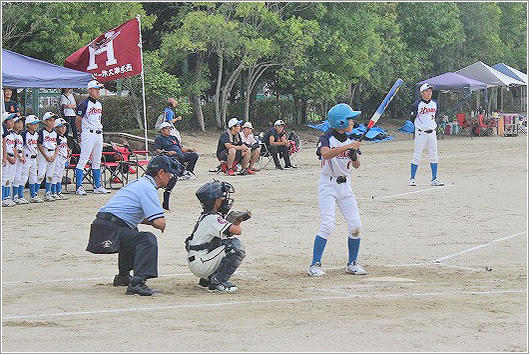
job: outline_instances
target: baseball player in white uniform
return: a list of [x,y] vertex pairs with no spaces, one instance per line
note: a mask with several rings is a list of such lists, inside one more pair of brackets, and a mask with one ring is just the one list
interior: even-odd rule
[[320,157],[322,170],[318,189],[319,205],[321,217],[320,229],[314,241],[312,262],[308,270],[309,276],[322,276],[326,274],[321,266],[321,259],[328,238],[334,229],[336,203],[338,205],[348,225],[348,260],[345,270],[347,274],[363,275],[367,273],[357,262],[360,240],[361,221],[357,204],[351,187],[350,174],[353,168],[357,168],[361,165],[358,156],[351,157],[349,149],[358,150],[361,143],[353,140],[348,134],[353,130],[353,118],[359,115],[361,111],[353,111],[349,105],[342,103],[334,106],[330,109],[327,116],[331,129],[320,137],[316,153]]
[[40,130],[37,141],[37,146],[40,153],[37,158],[38,168],[38,183],[35,191],[37,195],[41,183],[45,178],[45,194],[44,201],[51,202],[55,200],[52,195],[51,190],[53,174],[55,168],[56,158],[58,153],[57,146],[57,134],[54,128],[55,119],[60,118],[52,112],[46,112],[43,116],[44,127]]
[[57,156],[53,175],[52,180],[52,195],[55,200],[63,200],[68,199],[62,192],[62,180],[64,173],[65,167],[68,157],[68,147],[66,134],[67,130],[67,122],[62,118],[58,118],[55,122],[55,129],[57,133],[57,146],[58,152]]
[[23,193],[24,186],[22,183],[22,171],[26,162],[25,156],[23,152],[23,146],[24,144],[22,136],[22,132],[24,124],[23,118],[22,116],[18,116],[14,118],[13,136],[15,140],[15,150],[17,158],[16,159],[14,176],[12,184],[12,197],[13,201],[17,204],[29,204],[29,201],[24,198]]
[[437,125],[435,121],[436,112],[438,111],[438,105],[436,101],[432,99],[432,92],[433,86],[425,82],[420,88],[421,99],[415,102],[411,112],[411,116],[415,117],[414,122],[415,127],[414,142],[414,150],[411,165],[411,177],[409,181],[409,186],[416,186],[415,177],[419,163],[420,163],[424,146],[428,147],[430,163],[432,173],[431,186],[442,186],[445,184],[437,179],[438,156],[436,130]]
[[38,189],[37,158],[39,152],[37,146],[38,135],[37,128],[40,121],[35,115],[28,115],[25,121],[26,128],[22,133],[23,143],[24,141],[23,153],[26,159],[25,163],[22,170],[22,185],[25,185],[29,180],[30,202],[37,203],[43,202],[43,200],[37,197],[36,190]]
[[3,132],[2,136],[3,138],[3,145],[6,156],[6,160],[5,165],[2,166],[2,206],[7,207],[17,205],[11,198],[11,189],[15,171],[15,165],[17,158],[15,155],[15,147],[16,141],[12,131],[14,124],[14,118],[17,117],[16,113],[3,112],[2,116],[3,126],[2,124]]
[[87,88],[89,97],[78,104],[76,111],[76,125],[81,137],[81,150],[79,160],[75,170],[76,178],[76,195],[83,195],[87,194],[82,185],[82,181],[84,177],[84,169],[91,155],[91,165],[94,183],[94,194],[101,194],[110,193],[101,184],[101,172],[100,168],[103,146],[103,136],[101,119],[102,117],[102,106],[99,100],[100,94],[100,89],[105,87],[94,79],[88,83]]
[[240,240],[233,236],[242,234],[241,226],[226,221],[225,217],[231,208],[234,200],[229,195],[234,192],[233,186],[226,182],[213,181],[205,184],[197,190],[196,195],[202,204],[203,210],[190,237],[185,240],[188,256],[188,264],[192,273],[200,278],[199,286],[211,292],[232,292],[237,290],[236,286],[228,280],[240,265],[245,256],[245,250]]

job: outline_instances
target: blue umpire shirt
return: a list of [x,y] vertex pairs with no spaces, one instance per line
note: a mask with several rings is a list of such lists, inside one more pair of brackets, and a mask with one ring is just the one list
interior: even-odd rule
[[160,203],[155,181],[153,177],[146,175],[130,183],[120,190],[109,200],[107,204],[100,209],[100,212],[106,212],[111,213],[125,222],[132,228],[136,228],[139,223],[145,219],[152,221],[165,215]]

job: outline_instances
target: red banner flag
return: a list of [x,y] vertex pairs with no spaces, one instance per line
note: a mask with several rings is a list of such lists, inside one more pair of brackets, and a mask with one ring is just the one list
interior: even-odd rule
[[89,44],[81,48],[69,56],[64,62],[64,66],[76,70],[92,73],[95,79],[101,82],[105,82],[141,74],[142,68],[139,19],[135,18],[101,35]]

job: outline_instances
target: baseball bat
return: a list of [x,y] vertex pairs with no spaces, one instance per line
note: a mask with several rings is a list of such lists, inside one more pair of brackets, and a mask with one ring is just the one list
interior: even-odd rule
[[[381,103],[371,118],[367,125],[366,130],[357,141],[362,141],[371,128],[375,125],[391,101],[398,91],[400,87],[404,82],[401,78],[398,78]],[[356,159],[356,151],[350,148],[350,152],[352,155],[352,160],[355,161]]]

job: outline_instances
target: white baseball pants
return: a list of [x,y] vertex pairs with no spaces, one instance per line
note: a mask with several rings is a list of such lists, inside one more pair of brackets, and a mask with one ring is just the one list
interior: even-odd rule
[[81,151],[78,163],[76,167],[77,169],[84,170],[85,167],[91,156],[92,156],[92,169],[100,169],[101,160],[103,147],[103,135],[101,134],[92,133],[89,131],[84,130],[81,134]]
[[320,229],[318,235],[326,240],[329,237],[335,226],[335,213],[337,203],[347,223],[349,235],[356,239],[362,227],[357,203],[350,182],[350,178],[348,175],[346,183],[337,184],[335,177],[331,181],[329,176],[321,175],[319,182],[318,192],[318,196],[321,219]]
[[[46,183],[52,183],[53,174],[55,169],[55,164],[57,160],[56,158],[53,162],[48,162],[44,156],[40,152],[37,157],[38,171],[38,179],[37,183],[41,183],[46,177]],[[45,152],[48,157],[53,156],[54,151],[49,151],[45,148]]]
[[22,171],[24,167],[25,163],[24,164],[18,159],[17,158],[15,165],[15,169],[13,181],[12,185],[14,186],[18,186],[22,184]]
[[30,184],[33,184],[38,183],[37,166],[37,158],[26,157],[26,161],[23,165],[22,171],[21,184],[24,185],[29,181]]
[[16,164],[12,164],[8,161],[7,160],[6,166],[3,167],[2,172],[2,185],[7,186],[12,186],[14,179],[16,167]]
[[59,182],[62,182],[62,178],[64,174],[65,166],[65,165],[67,161],[67,157],[62,156],[58,155],[55,161],[56,162],[52,179],[52,184],[55,184]]
[[195,258],[196,259],[192,262],[187,261],[191,272],[195,275],[201,278],[207,278],[217,270],[223,258],[226,254],[225,249],[226,245],[221,245],[208,253],[202,252],[198,252],[194,254]]
[[414,150],[412,159],[411,164],[419,165],[422,157],[422,153],[426,145],[428,149],[430,163],[437,163],[438,161],[437,139],[435,129],[432,133],[427,133],[416,130],[415,132],[414,145]]

